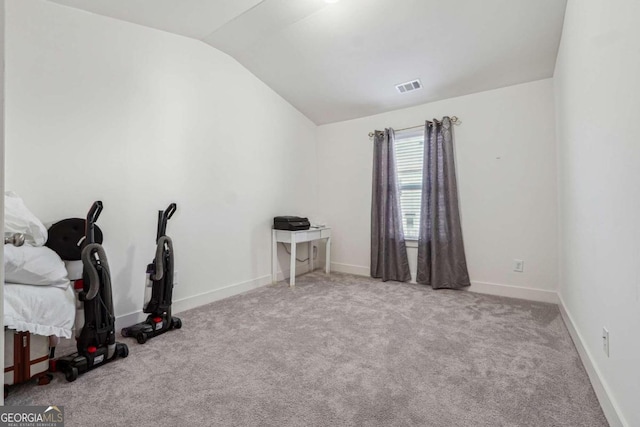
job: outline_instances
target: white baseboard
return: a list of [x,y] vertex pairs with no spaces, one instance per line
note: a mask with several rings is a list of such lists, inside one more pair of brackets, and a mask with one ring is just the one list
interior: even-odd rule
[[[172,308],[172,313],[175,314],[213,302],[252,290],[267,285],[271,283],[271,275],[266,275],[258,278],[243,282],[230,285],[207,292],[173,301]],[[144,321],[147,315],[140,311],[118,316],[116,320],[116,331],[118,332],[123,328]],[[300,271],[304,270],[301,267]]]
[[588,375],[597,397],[605,415],[611,427],[629,427],[629,425],[625,420],[621,413],[617,404],[613,399],[608,386],[603,380],[600,372],[593,360],[588,348],[584,345],[584,341],[564,303],[561,296],[558,296],[558,304],[561,314]]
[[130,326],[136,324],[145,320],[147,315],[140,310],[135,312],[124,315],[118,316],[116,318],[115,323],[116,339],[118,340],[120,336],[120,332],[122,328]]
[[485,294],[523,299],[533,301],[544,302],[556,304],[559,302],[557,292],[553,291],[507,285],[490,283],[486,282],[472,281],[471,286],[464,289],[468,291]]
[[[178,300],[173,301],[172,308],[172,313],[176,314],[183,311],[197,307],[267,285],[271,283],[271,275],[266,275],[261,277],[240,283],[230,285],[207,292]],[[141,310],[116,317],[116,331],[120,331],[124,327],[130,326],[145,320],[147,316]],[[290,269],[278,272],[277,277],[278,282],[287,278],[290,276]],[[309,269],[308,265],[301,265],[296,267],[296,276],[307,273]]]
[[366,267],[359,266],[347,264],[337,263],[331,262],[331,271],[362,276],[370,276],[370,268]]
[[[558,304],[558,297],[555,291],[542,290],[538,289],[521,287],[510,285],[505,285],[483,282],[473,281],[471,286],[465,290],[473,292],[501,296],[530,300],[535,301]],[[370,269],[366,267],[354,265],[338,263],[331,263],[332,271],[363,276],[370,276]],[[415,281],[410,282],[415,284]]]
[[178,313],[216,301],[249,291],[250,290],[265,286],[271,283],[271,275],[266,275],[255,279],[235,284],[230,285],[210,291],[189,297],[174,301],[172,305],[172,313]]

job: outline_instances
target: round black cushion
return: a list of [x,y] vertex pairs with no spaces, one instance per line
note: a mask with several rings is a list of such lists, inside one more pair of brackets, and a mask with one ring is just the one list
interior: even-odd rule
[[[81,252],[85,242],[85,226],[86,220],[81,218],[70,218],[59,221],[51,226],[48,231],[48,239],[45,245],[56,252],[63,260],[81,260]],[[99,227],[95,224],[94,231],[95,242],[101,244],[103,241],[103,234]]]

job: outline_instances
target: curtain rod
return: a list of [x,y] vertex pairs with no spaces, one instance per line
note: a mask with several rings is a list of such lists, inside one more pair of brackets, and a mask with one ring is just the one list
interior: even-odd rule
[[[461,122],[457,116],[452,116],[450,119],[453,124],[458,126]],[[395,129],[395,131],[400,131],[407,130],[424,127],[424,125],[417,125],[419,126],[415,126],[399,129]],[[367,135],[371,138],[376,134],[373,132],[371,132]],[[439,123],[441,122],[433,118],[433,122]]]

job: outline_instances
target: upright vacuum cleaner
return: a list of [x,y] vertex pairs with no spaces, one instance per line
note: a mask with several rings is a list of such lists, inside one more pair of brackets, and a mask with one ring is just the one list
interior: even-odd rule
[[75,284],[83,286],[77,293],[80,303],[76,316],[84,316],[84,323],[76,321],[77,353],[57,359],[55,368],[63,372],[67,381],[74,381],[79,375],[102,365],[119,357],[128,357],[128,345],[115,342],[115,317],[113,307],[110,271],[104,248],[95,240],[95,224],[103,208],[102,201],[95,201],[88,213],[85,224],[85,239],[82,243],[81,259],[83,264],[83,281]]
[[121,330],[121,334],[125,337],[135,337],[140,344],[144,344],[148,339],[164,333],[172,329],[181,329],[182,321],[178,318],[171,315],[172,296],[174,272],[173,247],[171,238],[166,235],[167,222],[172,217],[176,210],[176,204],[172,202],[166,210],[158,212],[158,220],[156,242],[156,253],[155,258],[147,267],[147,277],[145,291],[145,300],[143,308],[144,313],[148,313],[148,318],[143,322]]

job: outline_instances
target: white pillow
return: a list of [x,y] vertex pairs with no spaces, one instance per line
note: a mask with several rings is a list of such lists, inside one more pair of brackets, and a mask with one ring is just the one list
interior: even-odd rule
[[37,285],[49,285],[61,288],[66,289],[70,284],[64,262],[60,258],[54,251],[44,246],[36,247],[25,245],[18,247],[8,244],[4,248],[5,278],[5,282],[10,283]]
[[23,201],[19,196],[11,191],[5,191],[5,216],[4,220],[5,230],[6,234],[21,233],[25,234],[25,242],[35,246],[41,246],[45,244],[48,236],[46,227],[42,223],[35,215],[28,210]]

